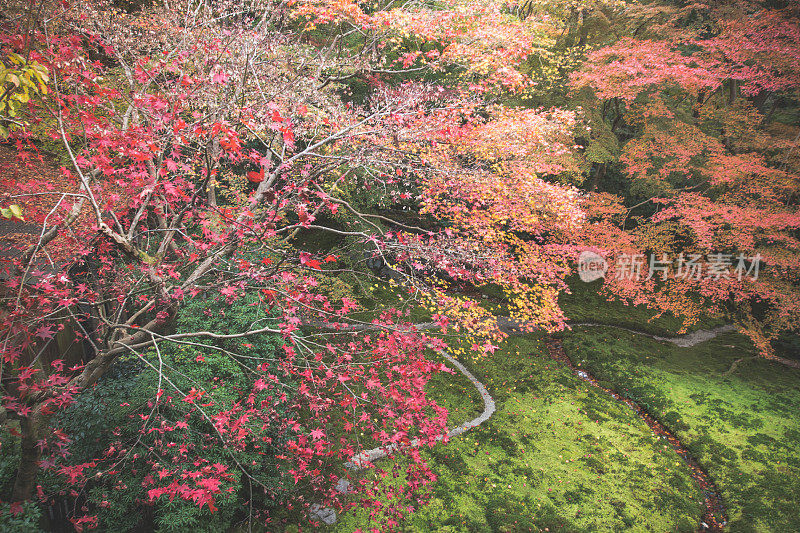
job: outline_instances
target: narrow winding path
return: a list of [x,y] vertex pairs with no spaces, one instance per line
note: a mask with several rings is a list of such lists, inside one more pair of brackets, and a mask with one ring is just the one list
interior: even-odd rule
[[[494,414],[496,407],[495,402],[485,387],[465,366],[445,352],[438,352],[451,364],[457,368],[476,388],[482,397],[484,409],[477,417],[447,431],[448,439],[457,436],[472,428],[476,427],[487,420]],[[350,470],[356,471],[365,468],[371,463],[385,457],[394,450],[394,446],[386,446],[365,451],[355,456],[344,465]],[[419,441],[415,438],[410,443],[412,447],[419,446]],[[442,441],[444,436],[439,436],[436,440]]]
[[[658,341],[668,342],[684,348],[693,346],[713,339],[721,334],[736,331],[736,327],[731,324],[724,325],[713,329],[700,329],[690,333],[673,337],[664,337],[651,334],[643,331],[616,325],[588,322],[568,322],[569,327],[605,327],[617,329],[648,337]],[[500,327],[509,331],[522,331],[522,324],[518,321],[505,317],[497,317],[498,323]]]
[[[464,365],[444,351],[437,352],[457,369],[475,386],[482,398],[484,407],[482,412],[476,417],[448,430],[447,437],[451,438],[461,434],[472,428],[476,427],[490,418],[496,410],[496,403],[486,388]],[[384,458],[397,448],[395,444],[366,450],[354,456],[344,464],[349,471],[358,471],[368,467],[377,460]],[[335,523],[337,519],[335,509],[324,507],[319,504],[313,504],[310,509],[310,517],[330,525]],[[346,479],[340,478],[336,485],[336,490],[341,493],[349,492],[350,484]],[[437,327],[434,323],[416,324],[417,329],[424,330],[433,329]],[[419,440],[415,438],[409,443],[413,447],[419,446]],[[444,439],[444,435],[436,437],[440,441]],[[358,327],[359,330],[370,329],[366,327]]]

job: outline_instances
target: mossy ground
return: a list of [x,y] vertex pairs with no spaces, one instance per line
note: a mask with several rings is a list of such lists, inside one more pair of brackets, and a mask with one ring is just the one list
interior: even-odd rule
[[[484,382],[497,402],[497,412],[487,423],[425,453],[439,479],[430,487],[430,503],[409,517],[402,531],[558,531],[693,531],[701,512],[700,497],[682,460],[627,408],[605,394],[583,383],[545,355],[545,347],[541,339],[512,337],[505,348],[484,359],[464,361],[471,371]],[[430,383],[430,393],[451,410],[451,424],[459,424],[483,409],[476,391],[463,379],[437,379]],[[332,531],[349,531],[369,525],[364,512],[355,511],[342,516]]]
[[[408,517],[401,531],[695,531],[702,512],[699,493],[684,462],[628,408],[579,380],[547,356],[541,337],[513,337],[493,355],[476,361],[464,353],[456,355],[487,387],[497,402],[497,413],[482,426],[424,452],[438,478],[429,488],[429,503]],[[800,422],[796,419],[800,402],[800,372],[758,360],[745,360],[730,377],[721,376],[734,360],[755,355],[750,341],[734,333],[685,349],[617,329],[577,327],[563,335],[565,349],[574,362],[593,372],[604,384],[635,399],[678,435],[717,483],[729,508],[730,531],[800,531]],[[676,335],[683,322],[671,315],[654,318],[651,310],[607,301],[592,284],[577,283],[561,301],[569,320],[611,324],[663,336]],[[458,373],[437,375],[429,384],[429,393],[450,411],[450,427],[475,417],[482,409],[482,401],[468,380]],[[388,284],[376,283],[361,297],[366,321],[383,309],[402,303],[408,305],[411,321],[427,321],[429,314]],[[329,531],[342,532],[371,526],[364,511],[348,511]],[[721,319],[704,317],[694,328],[721,326]],[[492,296],[483,304],[502,314],[502,302]]]
[[745,359],[729,377],[723,375],[735,359],[754,355],[751,342],[739,334],[728,334],[690,348],[682,348],[618,330],[595,328],[577,328],[564,338],[565,349],[574,363],[582,365],[608,386],[628,395],[645,407],[676,434],[716,481],[729,509],[731,531],[800,531],[800,386],[800,371],[758,359]]
[[423,306],[419,302],[409,298],[408,294],[401,289],[397,284],[381,280],[377,280],[372,283],[361,287],[356,296],[362,310],[351,315],[354,319],[369,322],[380,316],[380,314],[391,309],[398,310],[403,313],[403,319],[413,323],[427,322],[431,320],[431,312]]

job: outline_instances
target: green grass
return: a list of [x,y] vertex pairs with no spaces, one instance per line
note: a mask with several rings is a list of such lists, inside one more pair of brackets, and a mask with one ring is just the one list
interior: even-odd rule
[[691,348],[680,348],[617,330],[593,328],[582,328],[564,337],[565,348],[575,363],[579,363],[608,385],[638,401],[675,432],[716,481],[729,508],[730,531],[800,531],[800,419],[800,372],[762,360],[746,360],[728,377],[722,376],[736,358],[754,356],[752,344],[739,334],[729,334]]
[[[543,354],[544,344],[538,339],[514,337],[503,350],[486,359],[464,363],[488,387],[498,404],[496,413],[487,423],[425,453],[439,478],[430,488],[430,503],[409,517],[401,530],[417,532],[442,531],[619,531],[693,531],[701,513],[700,496],[683,461],[628,409],[604,393],[586,385]],[[450,425],[457,424],[479,412],[482,407],[476,391],[459,379],[436,379],[429,384],[430,393],[452,410]],[[365,512],[356,510],[345,514],[329,531],[348,531],[369,526]]]
[[445,407],[448,411],[448,427],[456,426],[474,418],[482,412],[484,407],[483,402],[474,385],[456,369],[454,374],[440,373],[433,376],[426,387],[428,397],[436,401],[438,405]]

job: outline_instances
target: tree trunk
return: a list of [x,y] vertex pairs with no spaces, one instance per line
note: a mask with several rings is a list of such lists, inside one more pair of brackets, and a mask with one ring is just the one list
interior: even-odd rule
[[594,174],[591,184],[591,191],[596,192],[601,181],[604,178],[606,170],[606,163],[599,163],[596,171]]
[[585,21],[586,17],[586,12],[585,8],[581,8],[579,12],[579,25],[578,32],[579,38],[577,43],[579,47],[584,47],[586,44],[588,33],[588,28]]
[[756,95],[752,99],[752,103],[758,110],[764,116],[766,109],[766,104],[770,99],[771,93],[770,91],[762,90]]
[[574,47],[576,40],[576,36],[578,28],[579,16],[578,12],[575,7],[573,7],[570,14],[568,21],[567,34],[565,40],[565,45],[570,48]]
[[776,96],[771,99],[771,104],[769,109],[762,119],[762,124],[766,125],[770,124],[774,113],[777,108],[777,105],[779,101],[779,97]]
[[12,495],[12,501],[19,502],[31,499],[34,494],[41,455],[41,449],[38,444],[42,430],[46,424],[47,420],[36,407],[30,416],[21,421],[21,431],[22,435],[20,460]]
[[731,105],[733,104],[737,96],[738,92],[738,85],[736,79],[729,80],[728,89],[729,92],[728,97],[728,104]]
[[696,104],[693,108],[692,112],[692,116],[695,120],[695,124],[700,115],[700,110],[699,112],[700,107],[705,103],[706,93],[704,89],[700,89],[698,92]]

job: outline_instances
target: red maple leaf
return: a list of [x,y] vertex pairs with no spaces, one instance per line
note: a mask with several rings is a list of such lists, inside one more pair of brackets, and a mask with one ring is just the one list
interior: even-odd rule
[[264,180],[265,172],[264,167],[261,167],[258,172],[250,171],[247,172],[247,178],[250,182],[255,183],[259,183]]
[[300,258],[301,264],[309,267],[309,268],[318,270],[321,269],[321,262],[318,260],[312,259],[309,253],[304,252],[300,254]]
[[45,340],[49,339],[53,337],[53,333],[50,326],[41,326],[35,331],[35,336]]

